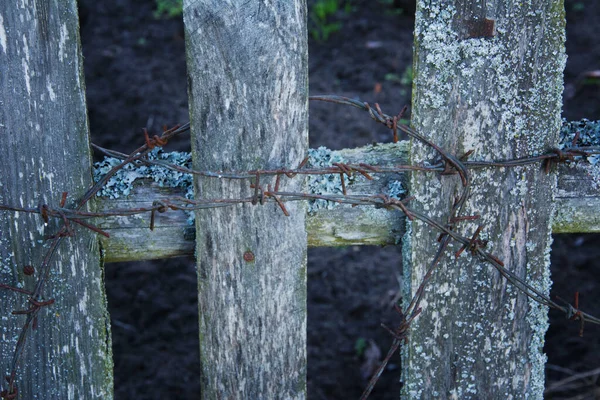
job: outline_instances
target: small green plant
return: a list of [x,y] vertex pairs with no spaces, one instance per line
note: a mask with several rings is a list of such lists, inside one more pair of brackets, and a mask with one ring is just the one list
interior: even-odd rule
[[399,83],[406,86],[410,86],[412,85],[413,77],[413,73],[412,66],[408,66],[404,71],[400,77],[398,74],[393,73],[389,73],[385,75],[384,80]]
[[158,19],[164,17],[169,18],[173,18],[181,16],[183,11],[182,7],[182,0],[155,0],[156,6],[154,13],[154,17]]
[[404,85],[411,86],[412,86],[413,78],[413,71],[412,66],[408,66],[403,73],[401,79],[400,83]]
[[583,12],[585,9],[585,4],[582,2],[575,2],[572,6],[572,10],[578,12]]
[[147,41],[146,38],[142,37],[141,37],[137,39],[136,44],[139,47],[145,47],[147,45]]
[[355,342],[354,348],[356,357],[361,358],[364,353],[367,346],[367,342],[364,338],[360,337]]
[[402,85],[403,87],[400,92],[403,95],[405,95],[408,89],[412,86],[413,78],[413,71],[412,66],[408,66],[404,71],[400,77],[398,74],[393,73],[389,73],[384,76],[384,79],[387,81],[398,83]]
[[401,15],[405,12],[404,11],[401,7],[395,5],[395,0],[378,0],[379,3],[387,7],[385,13],[389,15]]
[[[340,30],[342,25],[341,22],[332,22],[331,17],[340,9],[342,5],[340,0],[317,0],[310,9],[309,13],[310,25],[309,30],[312,37],[317,41],[321,42],[327,40],[331,34]],[[343,9],[348,12],[351,8],[349,3]]]

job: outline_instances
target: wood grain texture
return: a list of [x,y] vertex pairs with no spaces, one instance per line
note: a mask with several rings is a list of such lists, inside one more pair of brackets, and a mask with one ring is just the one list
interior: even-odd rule
[[[121,216],[98,219],[93,223],[108,233],[111,237],[99,236],[103,251],[104,262],[118,262],[148,260],[190,255],[195,255],[195,228],[188,220],[188,215],[183,211],[170,211],[163,213],[156,213],[154,230],[150,230],[151,214],[147,213],[128,216]],[[99,212],[116,209],[151,207],[154,201],[174,196],[185,196],[185,189],[161,187],[151,179],[135,182],[129,196],[112,199],[96,197],[94,201],[94,209]]]
[[[305,209],[301,202],[289,206],[290,218],[281,218],[281,211],[273,204],[200,211],[196,212],[197,243],[196,247],[199,282],[201,376],[203,399],[304,398],[306,389],[306,252]],[[261,0],[242,3],[235,1],[184,1],[184,8],[193,163],[195,168],[215,170],[247,170],[265,167],[272,168],[299,164],[308,150],[307,120],[308,108],[306,6],[304,1]],[[250,181],[230,181],[198,178],[195,182],[197,197],[211,198],[251,196]],[[285,180],[285,190],[301,190],[301,180]],[[275,183],[265,178],[259,184]]]
[[[566,57],[564,51],[565,27],[563,1],[489,2],[477,9],[471,0],[423,0],[417,2],[412,123],[416,129],[453,154],[460,155],[474,149],[472,158],[481,160],[508,159],[542,152],[556,146],[560,127],[562,74]],[[545,356],[543,352],[544,335],[547,328],[547,309],[532,301],[509,284],[490,266],[464,254],[456,261],[454,255],[459,246],[451,246],[429,285],[422,303],[423,312],[411,327],[409,345],[404,348],[403,367],[403,394],[410,399],[448,398],[462,399],[515,398],[543,399]],[[549,256],[551,240],[551,221],[556,174],[545,175],[537,165],[513,169],[492,169],[472,172],[472,192],[463,215],[481,214],[479,221],[458,223],[456,230],[470,237],[480,223],[485,225],[481,238],[489,240],[488,249],[503,261],[506,267],[544,293],[549,291]],[[446,222],[454,199],[462,189],[458,177],[439,176],[435,180],[414,172],[409,193],[416,196],[414,205],[438,220]],[[439,244],[436,240],[438,233],[418,221],[408,227],[404,249],[408,301],[421,282]],[[474,37],[463,33],[464,16],[468,10],[472,19],[494,19],[495,33],[490,37]],[[417,162],[435,159],[436,153],[414,140],[410,160]]]
[[[33,206],[44,203],[58,207],[63,191],[69,192],[69,203],[73,204],[92,184],[91,165],[77,6],[75,0],[49,1],[12,2],[0,2],[0,134],[0,203]],[[29,332],[17,376],[20,399],[112,399],[112,365],[110,331],[103,280],[103,271],[97,236],[86,230],[75,228],[76,236],[65,239],[53,258],[49,280],[43,292],[46,299],[54,298],[56,303],[40,311],[37,329]],[[27,278],[22,271],[24,265],[32,265],[37,269],[47,249],[43,236],[55,234],[59,228],[55,220],[46,226],[39,216],[20,213],[0,212],[0,282],[33,290],[37,276]],[[10,316],[10,311],[28,308],[26,296],[1,290],[0,299],[2,314],[0,325],[0,369],[2,377],[9,374],[12,356],[25,316]]]

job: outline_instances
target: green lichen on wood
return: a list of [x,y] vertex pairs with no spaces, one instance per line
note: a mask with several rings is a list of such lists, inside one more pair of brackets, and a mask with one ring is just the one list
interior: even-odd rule
[[[181,187],[186,189],[186,198],[193,199],[193,194],[192,179],[191,175],[159,165],[148,165],[140,161],[127,164],[113,175],[104,186],[97,194],[97,196],[113,199],[129,195],[133,187],[133,181],[145,179],[150,179],[155,182],[161,187]],[[186,152],[164,152],[161,147],[157,147],[147,154],[147,159],[151,161],[157,161],[187,168],[191,168],[191,154]],[[122,163],[122,160],[112,157],[105,157],[102,161],[95,163],[93,175],[96,182],[100,180],[103,176],[116,166]]]
[[583,197],[579,198],[557,199],[556,213],[554,217],[553,228],[553,233],[573,233],[600,232],[600,213],[596,212],[600,207],[600,197]]
[[[555,146],[560,123],[561,79],[564,62],[564,22],[554,8],[562,5],[528,2],[490,5],[476,17],[494,22],[496,34],[485,37],[463,37],[459,28],[466,18],[463,12],[476,10],[477,3],[457,0],[448,2],[430,0],[418,2],[415,30],[415,74],[413,104],[413,126],[438,144],[457,156],[473,149],[472,160],[508,159],[542,153]],[[543,391],[543,360],[539,355],[543,341],[545,312],[524,297],[506,288],[484,264],[459,260],[442,264],[437,270],[444,272],[432,280],[430,293],[426,294],[424,312],[413,325],[411,343],[405,358],[404,393],[410,398],[443,396],[468,397],[487,397],[492,394],[510,397],[511,391],[537,398]],[[472,171],[472,192],[464,213],[482,215],[476,223],[485,225],[491,250],[519,273],[538,283],[544,293],[549,289],[543,273],[548,268],[545,253],[549,245],[554,177],[539,176],[539,168],[529,167],[510,170]],[[450,178],[423,179],[421,173],[413,173],[410,194],[416,196],[415,205],[439,220],[446,217],[454,197],[462,189]],[[413,292],[419,284],[428,261],[423,257],[435,251],[435,234],[418,222],[413,222],[410,240],[411,252],[406,258]],[[435,160],[437,155],[433,150],[413,141],[412,163]],[[466,235],[472,234],[477,225],[462,222],[457,228]],[[482,317],[497,309],[493,322]],[[477,367],[481,360],[491,367],[486,371]],[[526,246],[538,236],[540,247]],[[512,369],[517,372],[508,377],[503,371]],[[499,292],[506,293],[506,298],[498,297]],[[523,181],[517,190],[510,189]],[[462,292],[473,296],[458,296]],[[529,380],[522,379],[526,371]]]

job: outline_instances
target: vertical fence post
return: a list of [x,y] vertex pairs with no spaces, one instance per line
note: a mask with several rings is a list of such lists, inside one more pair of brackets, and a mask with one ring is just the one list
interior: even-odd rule
[[[13,2],[0,2],[0,172],[0,203],[28,207],[44,204],[59,206],[62,191],[69,194],[67,205],[71,204],[91,186],[91,161],[76,0],[54,2],[34,1],[20,6]],[[36,329],[27,333],[16,381],[21,399],[53,399],[112,398],[112,367],[110,335],[100,251],[96,235],[86,230],[75,228],[75,236],[65,239],[54,255],[47,283],[43,292],[45,299],[56,299],[54,304],[40,311]],[[58,222],[51,219],[46,227],[41,217],[33,214],[2,212],[0,216],[0,282],[33,290],[40,271],[32,276],[25,276],[22,269],[26,265],[38,267],[48,248],[44,236],[57,233]],[[1,385],[6,389],[5,375],[10,373],[15,345],[26,317],[10,315],[11,311],[28,309],[27,296],[3,290],[0,294],[1,324],[0,357]]]
[[[510,159],[544,152],[556,145],[560,122],[565,30],[563,1],[501,2],[421,0],[417,2],[414,69],[413,126],[439,145],[458,156],[474,149],[470,159],[483,160]],[[404,350],[403,393],[409,398],[479,398],[542,398],[544,385],[544,336],[547,326],[547,309],[532,301],[509,284],[489,265],[474,259],[466,252],[456,260],[454,254],[459,246],[451,246],[428,287],[423,303],[423,312],[412,326],[409,345]],[[471,196],[462,215],[481,214],[480,220],[459,222],[455,229],[470,237],[480,224],[484,225],[481,238],[489,240],[487,248],[504,262],[504,266],[544,293],[549,291],[549,259],[555,174],[545,174],[538,165],[511,169],[498,168],[473,171]],[[459,177],[414,173],[411,179],[411,194],[416,196],[415,204],[437,219],[446,222],[454,199],[462,189]],[[406,237],[405,260],[410,288],[414,293],[439,245],[436,232],[419,222],[413,222]],[[413,141],[412,163],[435,159],[435,152]]]
[[[265,399],[270,398],[304,398],[306,381],[306,254],[305,209],[301,203],[288,204],[289,218],[273,202],[200,211],[196,213],[197,243],[196,247],[199,283],[200,341],[203,398]],[[307,55],[306,6],[304,0],[248,1],[184,1],[189,96],[194,168],[208,170],[245,170],[298,166],[308,150],[307,121]],[[197,198],[253,197],[254,192],[248,180],[228,180],[201,178],[195,181]],[[301,190],[302,178],[289,179],[283,176],[281,191]],[[264,190],[275,180],[262,177],[258,183]]]

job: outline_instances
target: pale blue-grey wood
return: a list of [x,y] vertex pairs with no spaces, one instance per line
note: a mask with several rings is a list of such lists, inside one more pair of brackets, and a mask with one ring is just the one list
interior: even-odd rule
[[[46,1],[39,0],[26,2],[0,1],[0,171],[0,203],[23,206],[35,206],[40,203],[58,206],[62,192],[69,192],[70,205],[91,186],[91,163],[77,7],[76,0]],[[99,245],[95,234],[75,227],[76,237],[65,239],[53,258],[49,280],[43,292],[45,299],[55,298],[55,304],[40,311],[37,329],[29,332],[16,380],[21,399],[112,399],[112,366],[110,333]],[[38,215],[0,211],[0,282],[32,290],[38,275],[27,277],[22,272],[24,265],[33,265],[37,269],[47,248],[43,236],[57,233],[57,221],[50,221],[47,227]],[[0,370],[2,388],[6,388],[4,376],[9,374],[12,357],[25,316],[12,316],[10,311],[28,309],[27,296],[0,290]]]
[[[302,202],[287,206],[291,216],[285,217],[276,205],[250,205],[196,212],[196,246],[198,274],[202,395],[204,399],[300,399],[305,397],[306,383],[306,253],[305,208]],[[308,112],[306,5],[303,0],[251,1],[191,1],[184,1],[184,8],[193,163],[195,168],[214,170],[242,170],[298,166],[308,150],[307,120]],[[195,181],[196,198],[238,197],[251,195],[250,182],[200,178]],[[292,191],[302,190],[302,178],[284,179],[281,187]],[[275,180],[264,178],[260,183],[264,188]]]

